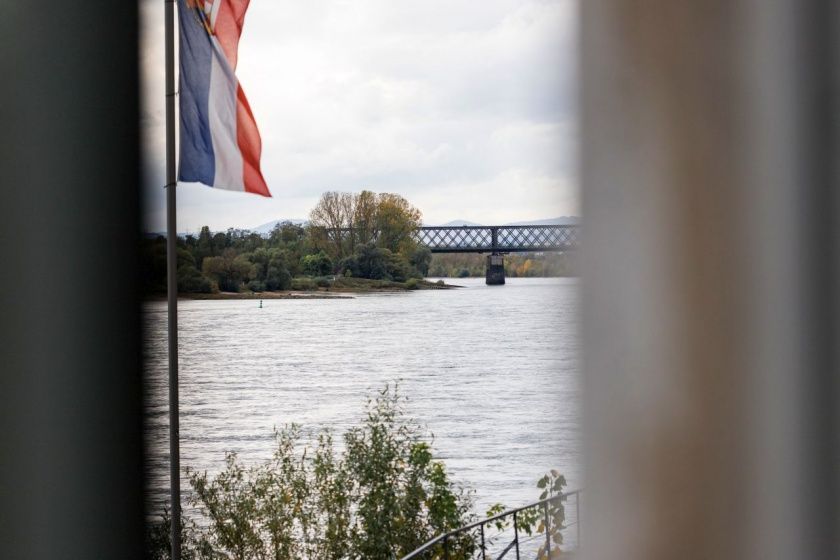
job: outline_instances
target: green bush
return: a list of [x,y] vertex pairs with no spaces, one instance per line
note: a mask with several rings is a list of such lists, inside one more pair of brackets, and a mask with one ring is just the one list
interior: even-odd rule
[[292,278],[290,272],[281,264],[273,262],[269,265],[265,284],[267,289],[271,291],[282,290],[289,290],[292,286]]
[[[539,506],[523,509],[518,512],[517,526],[521,539],[524,532],[529,538],[549,532],[552,551],[547,551],[546,544],[540,536],[540,546],[535,556],[539,560],[550,558],[566,558],[560,546],[564,543],[562,531],[566,528],[565,521],[565,498],[561,496],[566,482],[565,477],[553,469],[537,481],[537,488],[543,491],[539,496],[539,502],[548,498],[554,498],[544,506]],[[509,530],[512,526],[512,517],[508,516],[494,522],[492,526],[499,532]],[[487,517],[492,517],[508,509],[501,504],[496,504],[487,511]]]
[[295,278],[291,281],[291,289],[298,291],[313,291],[317,289],[317,284],[313,279],[306,277],[301,277]]
[[[299,428],[293,425],[275,433],[276,447],[271,460],[250,468],[241,464],[233,453],[227,455],[225,469],[216,475],[188,470],[192,492],[189,501],[203,513],[206,523],[185,522],[184,558],[229,558],[235,560],[271,558],[275,560],[389,560],[402,557],[433,537],[471,522],[471,495],[452,483],[442,462],[434,460],[430,436],[406,415],[398,390],[387,387],[369,401],[361,424],[344,432],[344,452],[337,454],[330,431],[323,431],[314,442],[304,442]],[[167,514],[148,529],[148,541],[154,559],[168,559]],[[473,538],[469,535],[449,541],[451,560],[466,559],[477,549]]]
[[223,291],[238,292],[242,283],[253,278],[255,274],[255,267],[248,258],[242,255],[237,255],[235,250],[231,249],[225,249],[221,256],[205,257],[202,262],[202,271],[205,276],[216,281]]
[[430,249],[421,245],[417,245],[413,249],[410,255],[409,261],[412,267],[422,276],[427,276],[429,271],[430,265],[432,258],[432,254]]
[[257,280],[253,280],[248,283],[248,289],[254,292],[261,292],[265,291],[265,284],[262,282]]
[[327,288],[333,285],[333,281],[332,277],[322,276],[314,279],[315,283],[318,287],[322,287]]
[[416,278],[411,278],[406,281],[405,285],[407,289],[411,290],[415,290],[419,288],[418,283],[418,279]]
[[301,260],[301,266],[304,274],[311,276],[324,276],[333,272],[333,263],[329,256],[322,250],[317,253],[304,256]]
[[193,266],[187,264],[178,267],[177,276],[178,291],[182,293],[210,293],[215,291],[213,283]]
[[380,280],[403,282],[417,274],[408,261],[399,253],[394,253],[388,249],[376,246],[373,242],[357,246],[355,253],[341,261],[338,268],[346,277],[348,270],[353,277]]

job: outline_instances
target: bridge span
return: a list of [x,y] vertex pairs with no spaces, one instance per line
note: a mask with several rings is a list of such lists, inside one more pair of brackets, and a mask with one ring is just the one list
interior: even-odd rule
[[575,249],[579,246],[579,225],[518,225],[516,226],[432,226],[420,227],[415,237],[417,241],[429,248],[434,253],[463,253],[467,252],[480,253],[545,252],[563,252]]
[[513,226],[436,226],[420,227],[415,236],[416,240],[434,253],[487,253],[486,280],[487,285],[500,285],[505,283],[504,254],[515,252],[565,252],[579,248],[580,225],[518,225]]

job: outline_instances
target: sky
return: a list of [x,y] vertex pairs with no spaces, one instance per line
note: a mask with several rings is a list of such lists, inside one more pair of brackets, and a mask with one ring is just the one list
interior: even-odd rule
[[[238,77],[250,103],[262,136],[262,172],[274,197],[270,198],[188,184],[178,185],[178,232],[194,232],[206,224],[213,230],[252,228],[277,219],[305,219],[321,194],[328,190],[391,192],[401,194],[422,211],[424,224],[433,225],[459,219],[490,225],[578,214],[576,88],[577,0],[251,0],[239,48]],[[141,0],[142,127],[144,155],[144,226],[147,231],[165,231],[164,12],[163,1]]]

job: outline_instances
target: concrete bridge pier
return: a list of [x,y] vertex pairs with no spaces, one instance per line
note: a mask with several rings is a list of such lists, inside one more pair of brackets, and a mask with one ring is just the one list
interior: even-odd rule
[[486,257],[486,285],[505,285],[504,256],[500,254],[494,253]]

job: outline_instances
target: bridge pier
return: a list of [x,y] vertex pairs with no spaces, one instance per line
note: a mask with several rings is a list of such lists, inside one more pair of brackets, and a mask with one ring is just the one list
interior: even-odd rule
[[505,280],[504,257],[503,255],[494,253],[486,257],[486,285],[505,285]]

